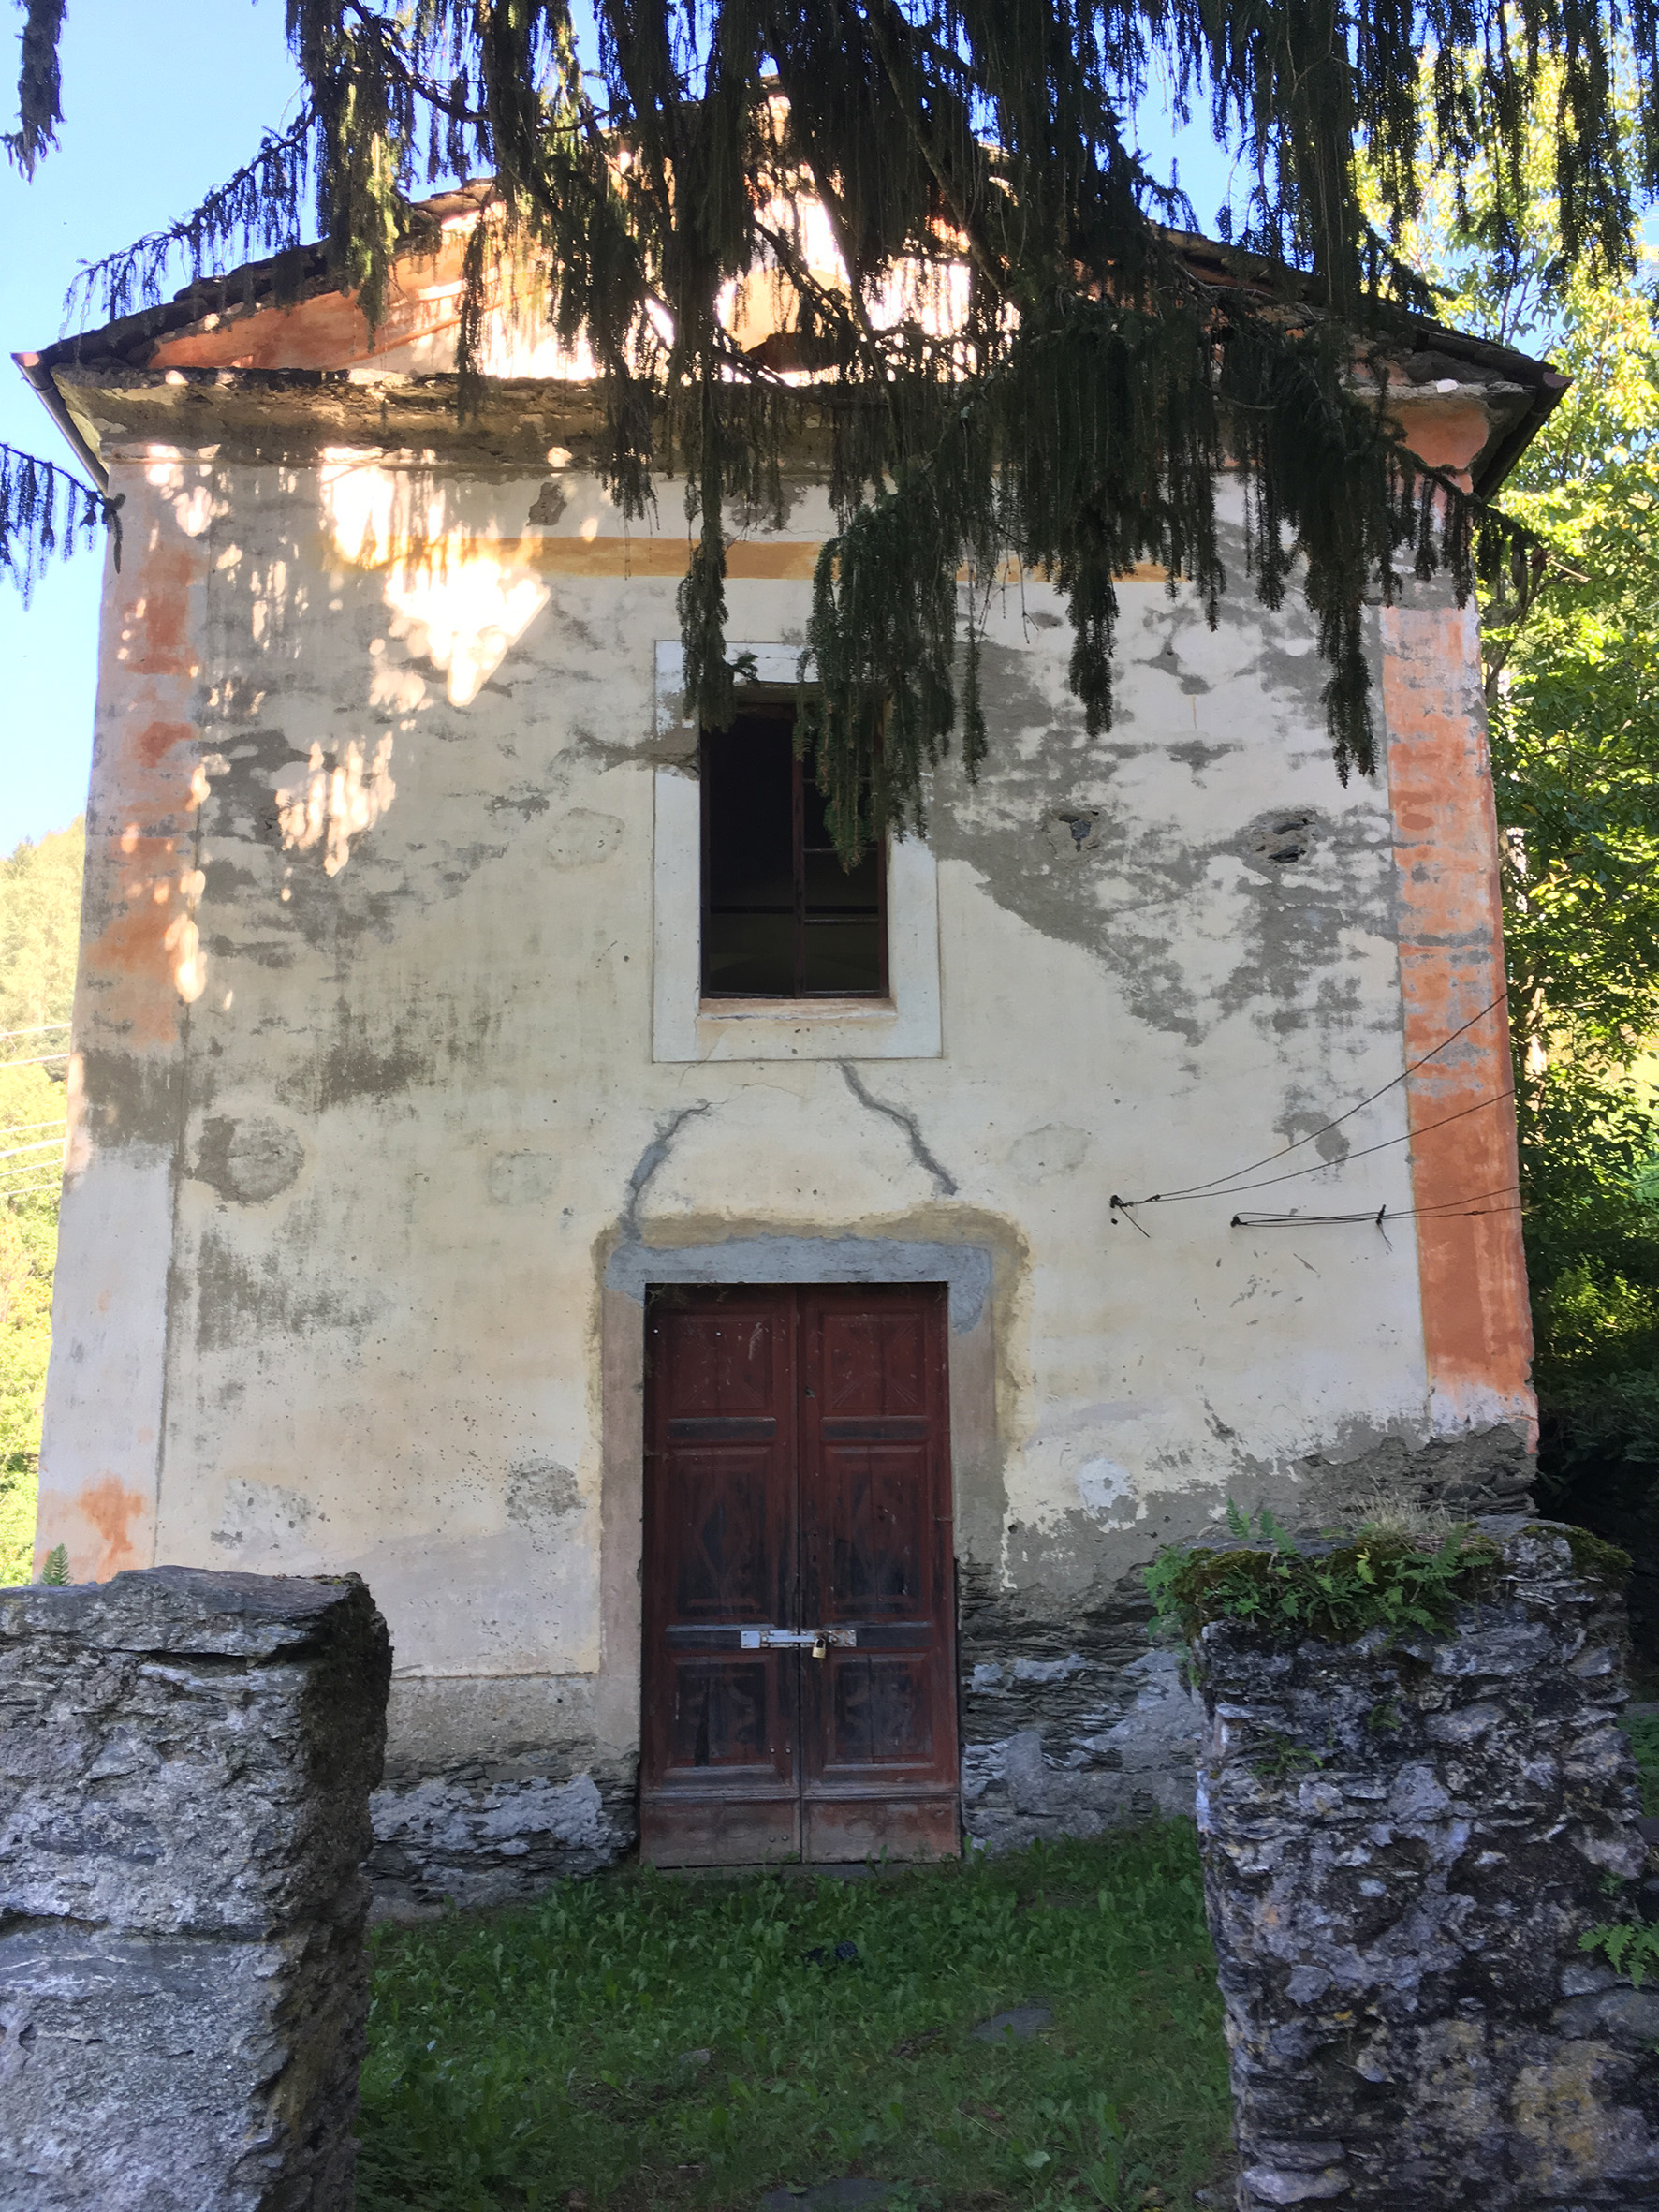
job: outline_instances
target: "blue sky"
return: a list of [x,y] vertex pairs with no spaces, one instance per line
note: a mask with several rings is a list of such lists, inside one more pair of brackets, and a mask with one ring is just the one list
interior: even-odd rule
[[[0,356],[38,347],[59,335],[63,291],[81,262],[95,259],[182,214],[250,156],[263,129],[281,125],[298,99],[298,79],[285,44],[283,0],[73,0],[66,20],[62,141],[28,183],[0,165]],[[0,585],[0,850],[66,825],[84,805],[91,754],[100,556],[83,553],[52,568],[26,611],[9,584]],[[1181,175],[1207,227],[1225,184],[1226,168],[1201,125],[1173,141],[1159,115],[1143,118],[1143,141],[1179,153]],[[0,438],[54,460],[70,458],[39,402],[7,358],[0,358]],[[10,84],[14,47],[0,41],[0,83]]]
[[[0,166],[0,438],[55,460],[71,458],[44,409],[8,359],[13,352],[37,348],[59,335],[63,292],[78,267],[167,222],[249,157],[263,127],[280,125],[299,84],[285,44],[283,0],[71,0],[63,52],[65,124],[59,146],[27,184],[8,165]],[[26,611],[8,583],[0,588],[0,850],[66,824],[84,805],[90,759],[101,557],[95,552],[54,566]],[[0,78],[10,89],[15,46],[0,41]]]

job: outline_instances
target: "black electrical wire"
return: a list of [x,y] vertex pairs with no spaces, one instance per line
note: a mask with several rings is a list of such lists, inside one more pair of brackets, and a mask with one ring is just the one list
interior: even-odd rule
[[[1405,1067],[1399,1074],[1338,1116],[1292,1143],[1239,1169],[1197,1185],[1167,1193],[1157,1193],[1139,1200],[1124,1200],[1114,1195],[1110,1202],[1114,1210],[1125,1210],[1137,1206],[1195,1197],[1232,1194],[1218,1187],[1235,1184],[1238,1177],[1285,1157],[1342,1125],[1399,1084],[1477,1025],[1505,1002],[1506,993],[1501,993],[1474,1017],[1444,1039],[1431,1050]],[[1265,1184],[1241,1187],[1248,1188],[1267,1187]],[[1319,1167],[1343,1163],[1320,1162]],[[1513,1095],[1512,1091],[1494,1095],[1499,1097]],[[1363,1154],[1349,1154],[1344,1158],[1358,1158]],[[1315,1168],[1296,1172],[1314,1172]],[[1290,1178],[1271,1178],[1270,1182]]]
[[[1134,1207],[1158,1202],[1178,1202],[1239,1195],[1249,1190],[1274,1186],[1310,1174],[1344,1167],[1352,1161],[1400,1143],[1407,1143],[1514,1096],[1513,1084],[1436,1121],[1402,1132],[1397,1136],[1343,1155],[1341,1159],[1315,1163],[1283,1175],[1226,1188],[1195,1187],[1138,1201],[1123,1199],[1114,1194],[1109,1201],[1109,1209],[1127,1213]],[[1368,1213],[1356,1218],[1372,1218]]]

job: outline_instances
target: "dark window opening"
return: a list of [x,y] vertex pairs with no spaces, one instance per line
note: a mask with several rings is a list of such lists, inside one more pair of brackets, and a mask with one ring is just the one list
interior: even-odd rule
[[811,763],[794,757],[794,711],[778,707],[749,710],[726,731],[705,732],[701,746],[702,842],[702,994],[709,997],[828,997],[887,995],[886,848],[877,841],[851,872],[844,869],[832,848]]

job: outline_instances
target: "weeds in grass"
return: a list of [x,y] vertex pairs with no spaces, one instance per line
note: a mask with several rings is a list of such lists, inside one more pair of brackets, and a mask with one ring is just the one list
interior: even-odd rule
[[[376,1934],[370,2055],[363,2073],[360,2212],[496,2212],[496,2207],[756,2207],[766,2190],[859,2172],[906,2186],[913,2207],[1135,2212],[1143,2205],[1182,2205],[1225,2151],[1228,2113],[1225,2055],[1192,1828],[1182,1821],[975,1863],[895,1872],[851,1884],[788,1875],[729,1880],[627,1872],[561,1885],[536,1907]],[[1041,2001],[1053,2028],[1026,2041],[976,2042],[968,2031],[999,2009]],[[858,1963],[836,1965],[835,1945],[852,1942]]]

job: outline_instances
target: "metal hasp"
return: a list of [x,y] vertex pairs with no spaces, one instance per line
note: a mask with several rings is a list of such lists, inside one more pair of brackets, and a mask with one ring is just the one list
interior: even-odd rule
[[745,1628],[741,1630],[741,1647],[744,1649],[775,1648],[809,1648],[821,1657],[818,1647],[831,1645],[855,1648],[859,1640],[857,1627],[824,1628],[799,1630],[770,1627],[756,1629]]

